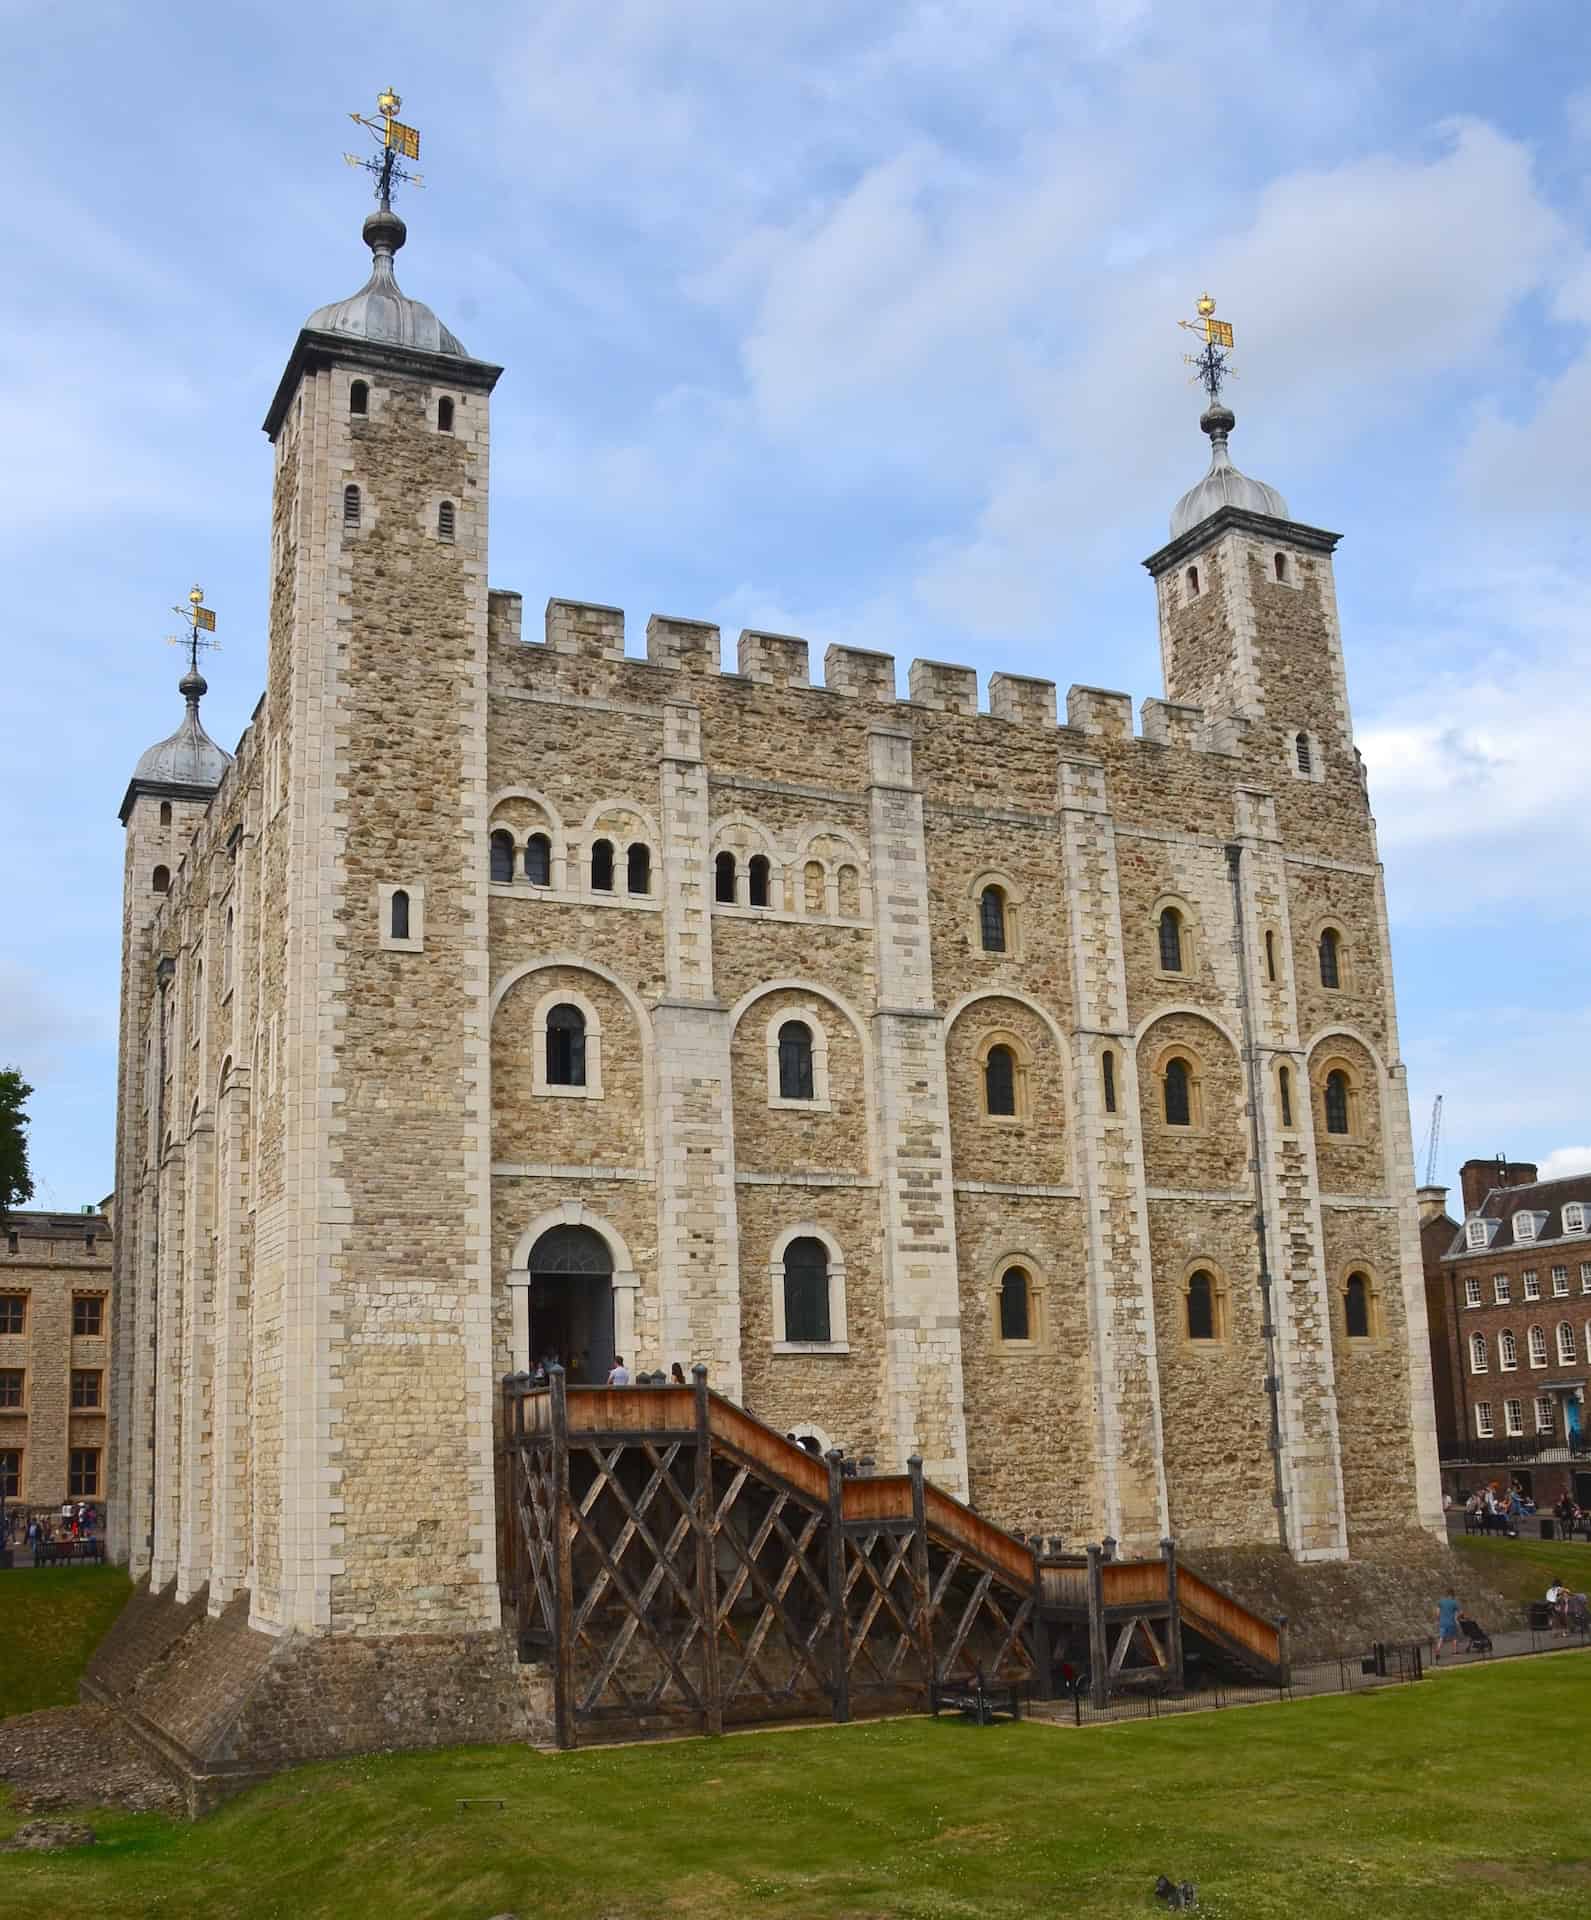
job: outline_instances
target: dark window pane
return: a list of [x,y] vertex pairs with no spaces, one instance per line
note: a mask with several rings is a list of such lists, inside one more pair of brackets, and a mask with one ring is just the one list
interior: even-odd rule
[[581,1086],[586,1085],[586,1029],[584,1016],[575,1006],[560,1003],[549,1011],[546,1038],[546,1077],[549,1085]]
[[[1311,749],[1309,739],[1306,733],[1300,732],[1296,737],[1295,745],[1297,766],[1300,772],[1306,774],[1311,773]],[[1278,566],[1280,566],[1280,557],[1278,557]],[[1282,577],[1279,571],[1278,578]]]
[[1283,1127],[1293,1126],[1292,1111],[1290,1071],[1284,1066],[1278,1070],[1281,1118]]
[[1015,1083],[1015,1061],[1011,1049],[1001,1044],[990,1049],[985,1063],[986,1110],[990,1115],[1014,1116],[1016,1112]]
[[1104,1109],[1107,1114],[1114,1114],[1117,1109],[1116,1091],[1113,1052],[1107,1050],[1102,1056],[1102,1074]]
[[19,1335],[24,1332],[25,1296],[19,1295],[0,1296],[0,1334]]
[[1349,1099],[1347,1076],[1340,1070],[1334,1070],[1327,1076],[1324,1099],[1327,1132],[1331,1134],[1346,1135],[1349,1131]]
[[1168,972],[1181,972],[1183,967],[1181,928],[1180,916],[1175,909],[1167,908],[1162,912],[1159,922],[1159,944],[1161,969]]
[[749,863],[749,904],[754,907],[767,907],[769,903],[770,863],[766,856],[756,854]]
[[0,1450],[0,1495],[8,1499],[19,1499],[21,1478],[21,1451],[17,1449]]
[[1167,1063],[1165,1072],[1164,1093],[1165,1116],[1167,1124],[1183,1126],[1191,1125],[1190,1077],[1187,1063],[1179,1058],[1174,1058]]
[[828,1254],[822,1242],[805,1236],[792,1242],[784,1255],[785,1337],[792,1341],[827,1342],[831,1339],[829,1293]]
[[73,1299],[73,1333],[77,1336],[100,1336],[103,1330],[103,1299],[98,1296],[80,1296]]
[[20,1409],[25,1405],[25,1369],[0,1368],[0,1408],[11,1410]]
[[352,415],[366,415],[368,411],[368,385],[362,381],[354,381],[350,388],[349,410]]
[[718,902],[733,904],[736,896],[736,863],[734,854],[730,852],[720,852],[715,861],[715,897]]
[[997,887],[991,886],[984,889],[980,902],[980,923],[982,947],[987,952],[1004,952],[1006,947],[1005,904],[1003,892]]
[[69,1494],[75,1498],[94,1498],[99,1494],[99,1455],[96,1449],[73,1449],[70,1454],[69,1475]]
[[514,878],[515,850],[512,834],[505,830],[493,831],[490,840],[490,877],[493,883],[510,884]]
[[98,1409],[101,1405],[101,1375],[97,1369],[74,1369],[71,1375],[71,1405],[74,1409],[83,1410]]
[[814,1097],[812,1038],[810,1029],[804,1022],[792,1021],[781,1025],[778,1035],[779,1088],[781,1099],[810,1100]]
[[1328,928],[1321,936],[1319,952],[1321,985],[1335,990],[1340,984],[1339,943],[1337,934]]
[[643,842],[630,845],[627,854],[627,885],[629,893],[636,895],[645,895],[649,893],[650,883],[650,850]]
[[594,842],[591,851],[591,888],[596,891],[613,891],[614,851],[611,842],[604,839]]
[[1002,1340],[1026,1340],[1030,1338],[1030,1287],[1028,1274],[1022,1268],[1010,1268],[1002,1277],[999,1301],[1000,1331]]
[[1367,1278],[1362,1274],[1355,1273],[1349,1276],[1346,1291],[1346,1329],[1349,1336],[1359,1338],[1368,1337],[1370,1331],[1369,1292]]
[[438,401],[438,430],[445,433],[452,433],[454,426],[454,403],[451,398],[443,397]]
[[392,894],[390,902],[390,937],[394,939],[406,939],[410,938],[409,896],[406,891],[399,889]]
[[547,835],[537,833],[532,835],[527,843],[524,857],[526,877],[531,884],[541,886],[550,885],[550,841]]
[[1209,1273],[1201,1270],[1191,1275],[1187,1292],[1187,1330],[1189,1339],[1210,1340],[1215,1338],[1215,1292],[1213,1278]]

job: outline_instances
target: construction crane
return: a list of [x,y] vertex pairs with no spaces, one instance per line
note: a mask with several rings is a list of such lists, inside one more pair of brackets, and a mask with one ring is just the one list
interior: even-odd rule
[[1435,1184],[1436,1165],[1440,1139],[1443,1095],[1439,1093],[1434,1099],[1425,1147],[1425,1161],[1424,1185],[1430,1186]]

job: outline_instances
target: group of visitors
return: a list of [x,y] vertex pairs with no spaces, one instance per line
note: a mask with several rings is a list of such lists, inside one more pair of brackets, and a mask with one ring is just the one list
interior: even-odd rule
[[1518,1520],[1535,1515],[1535,1502],[1515,1479],[1505,1492],[1496,1480],[1472,1492],[1465,1503],[1465,1510],[1471,1522],[1483,1533],[1501,1533],[1511,1537],[1518,1537]]
[[633,1384],[652,1385],[665,1385],[683,1387],[689,1385],[682,1362],[676,1360],[672,1364],[669,1374],[665,1377],[660,1369],[649,1373],[644,1370],[638,1375],[633,1375],[625,1363],[622,1355],[616,1355],[613,1366],[608,1375],[606,1384],[612,1388],[626,1387]]
[[1591,1629],[1591,1608],[1584,1592],[1574,1592],[1555,1574],[1552,1578],[1545,1594],[1553,1635],[1566,1635],[1573,1633],[1584,1633]]
[[1572,1538],[1576,1531],[1583,1531],[1587,1538],[1591,1540],[1591,1508],[1582,1507],[1567,1490],[1553,1506],[1552,1512],[1565,1538]]
[[65,1501],[56,1512],[22,1508],[7,1509],[0,1533],[0,1546],[23,1547],[35,1553],[41,1545],[70,1540],[92,1539],[99,1529],[101,1516],[95,1504],[82,1501]]
[[[626,1387],[636,1384],[686,1386],[690,1384],[681,1361],[674,1361],[666,1378],[661,1371],[633,1374],[621,1355],[615,1355],[613,1363],[606,1376],[605,1384],[610,1387]],[[591,1376],[589,1354],[577,1352],[571,1355],[565,1367],[566,1382],[572,1385],[597,1384]],[[532,1384],[540,1386],[547,1383],[550,1369],[562,1363],[560,1355],[555,1351],[550,1350],[537,1360],[531,1371]]]

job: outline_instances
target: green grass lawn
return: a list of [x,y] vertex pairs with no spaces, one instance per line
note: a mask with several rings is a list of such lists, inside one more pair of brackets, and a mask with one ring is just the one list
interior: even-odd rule
[[127,1599],[132,1587],[125,1571],[114,1566],[90,1566],[0,1571],[0,1717],[77,1701],[79,1678],[91,1653]]
[[[149,1815],[91,1814],[101,1844],[63,1857],[7,1856],[0,1868],[9,1910],[34,1916],[342,1917],[375,1913],[383,1920],[483,1920],[502,1911],[585,1920],[823,1915],[830,1920],[1001,1920],[1153,1914],[1156,1873],[1196,1879],[1203,1913],[1240,1920],[1583,1916],[1591,1909],[1591,1808],[1574,1768],[1545,1763],[1591,1714],[1591,1656],[1571,1654],[1462,1670],[1381,1692],[1083,1730],[913,1720],[554,1755],[503,1747],[384,1757],[305,1768],[257,1788],[196,1827]],[[1496,1755],[1531,1756],[1529,1821],[1499,1824],[1486,1814]],[[503,1798],[504,1804],[457,1810],[461,1796]]]
[[1501,1595],[1522,1604],[1542,1600],[1553,1576],[1559,1576],[1573,1590],[1591,1592],[1591,1543],[1470,1536],[1453,1540],[1455,1550],[1467,1557]]

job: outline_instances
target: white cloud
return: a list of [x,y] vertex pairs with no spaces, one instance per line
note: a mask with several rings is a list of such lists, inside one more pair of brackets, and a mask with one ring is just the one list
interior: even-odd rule
[[1553,1180],[1591,1172],[1591,1146],[1568,1146],[1551,1150],[1539,1164],[1539,1178],[1543,1180]]

